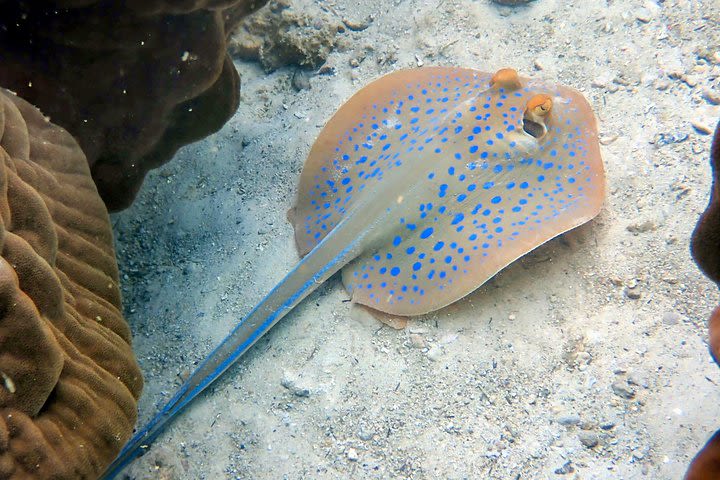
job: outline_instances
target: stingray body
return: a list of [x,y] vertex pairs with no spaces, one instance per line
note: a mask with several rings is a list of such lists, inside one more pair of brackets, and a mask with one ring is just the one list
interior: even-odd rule
[[166,423],[240,357],[252,344],[321,283],[338,271],[353,301],[392,315],[418,315],[437,310],[467,295],[511,262],[550,239],[593,218],[601,208],[606,187],[594,116],[586,100],[574,89],[519,77],[513,70],[503,69],[492,75],[470,69],[431,67],[394,72],[364,87],[337,111],[316,139],[301,175],[297,204],[290,214],[302,260],[253,310],[207,358],[149,425],[134,437],[106,473],[106,479],[115,475],[161,432]]

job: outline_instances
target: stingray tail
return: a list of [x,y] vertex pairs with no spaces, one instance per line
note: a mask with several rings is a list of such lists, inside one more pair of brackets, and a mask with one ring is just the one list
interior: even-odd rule
[[[263,335],[285,315],[326,280],[357,256],[360,252],[363,235],[356,236],[341,248],[332,246],[339,244],[333,231],[309,253],[230,333],[208,356],[183,384],[172,398],[153,419],[128,442],[118,456],[102,475],[100,479],[112,479],[136,458],[144,454],[152,443],[177,414],[230,367]],[[341,224],[334,230],[342,230]]]

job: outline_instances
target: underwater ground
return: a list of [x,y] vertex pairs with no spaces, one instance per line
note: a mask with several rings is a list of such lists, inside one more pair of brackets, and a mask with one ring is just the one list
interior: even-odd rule
[[[705,340],[707,315],[718,302],[717,288],[700,274],[689,255],[690,232],[708,200],[710,131],[720,116],[720,6],[717,1],[583,1],[537,0],[523,7],[502,7],[487,0],[297,1],[278,15],[300,15],[292,34],[332,53],[326,59],[306,58],[323,66],[305,71],[286,65],[268,74],[257,60],[238,60],[243,98],[238,113],[218,134],[182,150],[172,162],[151,174],[133,207],[113,216],[126,310],[146,385],[140,404],[140,424],[146,423],[187,374],[299,259],[285,212],[293,205],[300,169],[316,135],[333,112],[356,90],[384,73],[419,65],[456,65],[490,71],[512,66],[522,74],[560,82],[582,91],[596,110],[609,187],[605,207],[597,219],[522,258],[464,300],[433,314],[412,320],[406,330],[393,330],[354,307],[336,275],[257,343],[248,355],[177,420],[145,456],[128,471],[130,478],[287,479],[315,478],[668,479],[681,477],[691,458],[720,423],[720,371],[710,358]],[[265,57],[265,68],[277,67]]]

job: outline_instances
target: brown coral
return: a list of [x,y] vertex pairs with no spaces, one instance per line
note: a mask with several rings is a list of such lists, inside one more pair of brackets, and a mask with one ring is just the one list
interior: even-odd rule
[[131,434],[136,418],[136,402],[142,387],[142,378],[130,346],[130,331],[121,314],[117,270],[108,215],[93,183],[85,157],[74,139],[63,129],[51,123],[36,109],[11,93],[0,91],[0,273],[0,479],[51,478],[63,479],[94,478],[110,462]]
[[713,181],[709,205],[698,222],[692,237],[691,245],[693,258],[705,275],[715,282],[720,284],[720,125],[718,123],[711,151],[711,165],[713,172]]
[[[720,285],[720,122],[716,129],[711,152],[711,165],[713,173],[713,181],[709,204],[699,220],[693,233],[691,244],[693,258],[705,275]],[[720,478],[720,429],[708,441],[692,462],[685,476],[685,480],[700,480]],[[720,364],[720,306],[711,315],[708,323],[710,352],[716,362]]]
[[717,480],[720,476],[720,430],[711,437],[703,448],[693,460],[685,476],[685,480]]
[[138,190],[147,171],[168,161],[181,146],[201,138],[219,129],[236,109],[239,99],[239,77],[226,52],[226,35],[245,15],[263,5],[265,0],[132,0],[124,2],[108,0],[77,0],[33,1],[0,0],[3,14],[0,20],[0,50],[2,54],[0,85],[13,90],[51,117],[52,121],[73,133],[85,153],[100,194],[110,210],[128,207]]

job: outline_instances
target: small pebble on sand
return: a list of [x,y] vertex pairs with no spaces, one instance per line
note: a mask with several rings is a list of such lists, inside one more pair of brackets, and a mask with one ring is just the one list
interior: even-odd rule
[[663,324],[670,326],[671,325],[675,325],[681,320],[681,316],[678,313],[670,311],[671,312],[665,312],[662,317],[662,320]]
[[592,448],[598,445],[599,441],[598,435],[593,432],[584,431],[578,432],[578,438],[582,444],[584,446],[588,448]]
[[632,399],[635,394],[635,390],[624,381],[615,381],[611,387],[614,393],[622,398],[627,399]]
[[581,420],[578,414],[568,414],[557,417],[556,421],[560,424],[566,426],[570,426],[579,424]]

